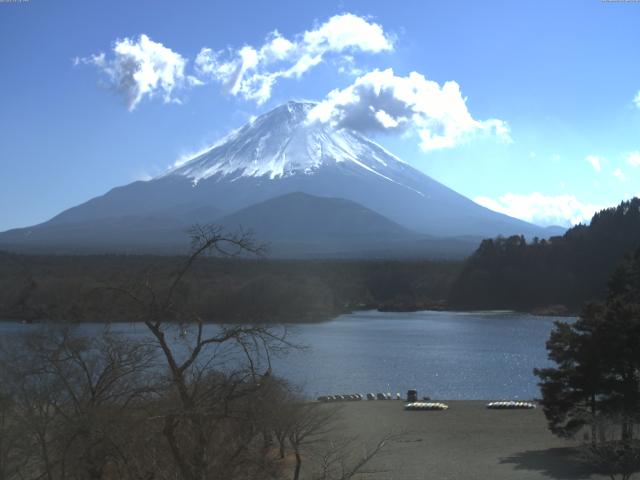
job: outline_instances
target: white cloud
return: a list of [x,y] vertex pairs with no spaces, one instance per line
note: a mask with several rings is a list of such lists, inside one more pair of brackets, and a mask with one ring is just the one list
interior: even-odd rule
[[87,57],[74,59],[74,65],[81,63],[94,65],[106,75],[109,87],[124,95],[127,106],[131,112],[145,96],[151,97],[160,94],[165,102],[181,102],[174,96],[174,92],[185,85],[197,85],[202,83],[194,77],[185,75],[186,60],[179,54],[161,44],[152,40],[146,34],[142,34],[136,39],[125,38],[115,42],[113,48],[113,56],[109,59],[104,52]]
[[623,182],[627,179],[626,178],[624,174],[620,168],[617,168],[613,171],[612,175],[618,179],[619,181]]
[[640,151],[633,151],[635,152],[631,152],[626,155],[626,160],[629,165],[633,167],[640,167]]
[[280,78],[300,78],[303,74],[323,61],[326,55],[334,54],[342,70],[354,71],[352,52],[376,53],[393,50],[394,39],[386,33],[380,25],[372,23],[361,17],[349,13],[334,16],[314,29],[295,36],[291,41],[276,31],[272,32],[261,47],[257,48],[245,45],[241,48],[216,51],[209,48],[202,48],[195,61],[196,69],[201,78],[214,80],[222,84],[227,92],[261,104],[270,98],[273,86]]
[[420,139],[420,146],[425,151],[453,147],[468,140],[478,133],[491,134],[510,142],[509,126],[504,121],[496,119],[480,121],[473,118],[467,109],[466,100],[461,94],[459,85],[453,81],[446,82],[441,87],[437,82],[428,80],[421,73],[413,72],[404,77],[394,75],[392,68],[383,71],[374,70],[356,79],[353,84],[341,90],[337,89],[330,92],[325,100],[321,102],[310,111],[308,120],[329,123],[338,128],[348,128],[364,132],[375,132],[400,133],[410,130],[415,131]]
[[638,91],[638,92],[634,98],[634,102],[636,106],[636,107],[640,108],[640,91]]
[[596,212],[608,206],[581,203],[574,195],[547,196],[537,192],[526,195],[507,193],[497,199],[485,197],[475,197],[475,202],[492,210],[542,226],[558,225],[563,226],[570,226],[580,223],[588,223]]
[[603,160],[602,158],[594,155],[589,155],[586,157],[586,161],[591,164],[591,165],[596,172],[601,172]]
[[370,23],[361,17],[351,14],[335,15],[315,30],[305,32],[303,36],[305,47],[314,52],[329,51],[341,52],[356,47],[367,52],[376,53],[392,49],[393,39],[386,35],[381,26],[374,23]]
[[335,61],[339,73],[353,76],[357,76],[361,75],[366,71],[361,68],[356,66],[355,56],[347,54],[344,54]]
[[132,176],[133,181],[144,181],[144,182],[152,180],[154,176],[144,171],[139,171],[135,173]]

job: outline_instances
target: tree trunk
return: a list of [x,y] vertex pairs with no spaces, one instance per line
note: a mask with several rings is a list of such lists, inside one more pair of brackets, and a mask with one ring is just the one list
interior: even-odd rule
[[596,447],[597,443],[597,433],[596,410],[596,399],[595,394],[592,394],[591,399],[591,413],[592,417],[591,428],[591,443],[592,447]]
[[295,454],[296,462],[293,480],[299,480],[300,471],[301,469],[301,465],[302,459],[300,453],[296,449]]
[[621,439],[623,443],[623,444],[627,445],[632,440],[633,436],[633,424],[629,422],[628,418],[624,418],[621,429]]
[[272,439],[270,431],[269,432],[266,428],[262,430],[263,446],[264,451],[268,450],[272,443]]
[[173,458],[177,465],[182,476],[186,480],[196,480],[187,463],[178,444],[178,441],[175,435],[176,422],[173,416],[167,415],[165,418],[164,427],[162,432],[169,445]]

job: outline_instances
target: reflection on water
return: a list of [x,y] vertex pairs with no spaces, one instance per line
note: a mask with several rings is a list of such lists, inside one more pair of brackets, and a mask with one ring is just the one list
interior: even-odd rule
[[[292,341],[310,347],[302,351],[295,351],[284,357],[274,359],[274,373],[290,379],[303,387],[310,397],[325,394],[379,392],[404,392],[412,387],[418,389],[419,394],[442,399],[530,399],[540,395],[531,369],[547,365],[545,344],[555,319],[510,312],[425,312],[395,313],[368,311],[341,316],[330,322],[292,327]],[[112,324],[111,329],[133,335],[148,336],[143,325]],[[22,324],[7,322],[0,324],[0,333],[8,334],[31,328]],[[81,326],[82,331],[97,333],[104,327],[100,323]]]
[[540,396],[532,368],[548,365],[545,344],[555,319],[508,312],[421,312],[403,313],[361,312],[342,316],[331,322],[318,325],[306,325],[297,328],[297,338],[312,348],[302,354],[296,353],[278,361],[276,370],[304,386],[306,392],[311,395],[382,391],[403,392],[410,388],[418,388],[420,396],[445,399],[529,399]]

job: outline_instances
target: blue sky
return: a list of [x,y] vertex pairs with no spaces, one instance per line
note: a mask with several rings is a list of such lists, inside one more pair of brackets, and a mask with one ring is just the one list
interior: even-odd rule
[[[85,1],[25,0],[0,3],[0,230],[37,223],[120,184],[155,176],[179,159],[202,148],[253,117],[291,99],[313,99],[325,106],[323,121],[360,125],[384,146],[419,169],[457,191],[488,206],[540,224],[573,223],[589,217],[592,211],[640,194],[640,3],[591,0],[569,1],[525,1],[307,2]],[[129,61],[153,54],[163,80],[154,86],[131,76],[141,65]],[[357,117],[365,101],[372,101],[378,112],[392,113],[390,120]],[[267,77],[273,80],[270,91],[257,91]],[[279,37],[281,50],[265,51]],[[339,26],[347,25],[351,37],[345,38]],[[402,93],[409,87],[411,99]]]

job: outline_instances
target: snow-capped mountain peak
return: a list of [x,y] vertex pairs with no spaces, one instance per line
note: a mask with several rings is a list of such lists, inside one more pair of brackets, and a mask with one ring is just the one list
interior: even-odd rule
[[243,177],[261,177],[273,179],[302,174],[311,175],[322,167],[345,163],[358,167],[367,172],[393,181],[393,170],[405,168],[406,164],[372,141],[355,132],[344,129],[337,130],[326,124],[308,121],[307,115],[314,104],[310,102],[288,102],[260,116],[228,135],[215,145],[163,175],[178,175],[188,177],[195,183],[214,176],[238,178]]
[[[330,253],[370,251],[406,253],[441,248],[432,243],[427,247],[420,235],[443,236],[488,236],[520,234],[543,237],[547,234],[543,229],[486,209],[445,186],[391,154],[374,142],[355,132],[308,121],[308,113],[315,104],[289,102],[253,120],[194,158],[149,181],[138,181],[119,187],[63,212],[41,225],[0,235],[0,245],[31,245],[35,248],[64,246],[104,250],[105,245],[128,249],[143,248],[171,248],[188,243],[185,230],[194,223],[219,223],[232,231],[237,228],[255,229],[265,238],[284,243],[283,252],[302,251],[315,256],[319,247]],[[437,242],[450,252],[449,241]]]

